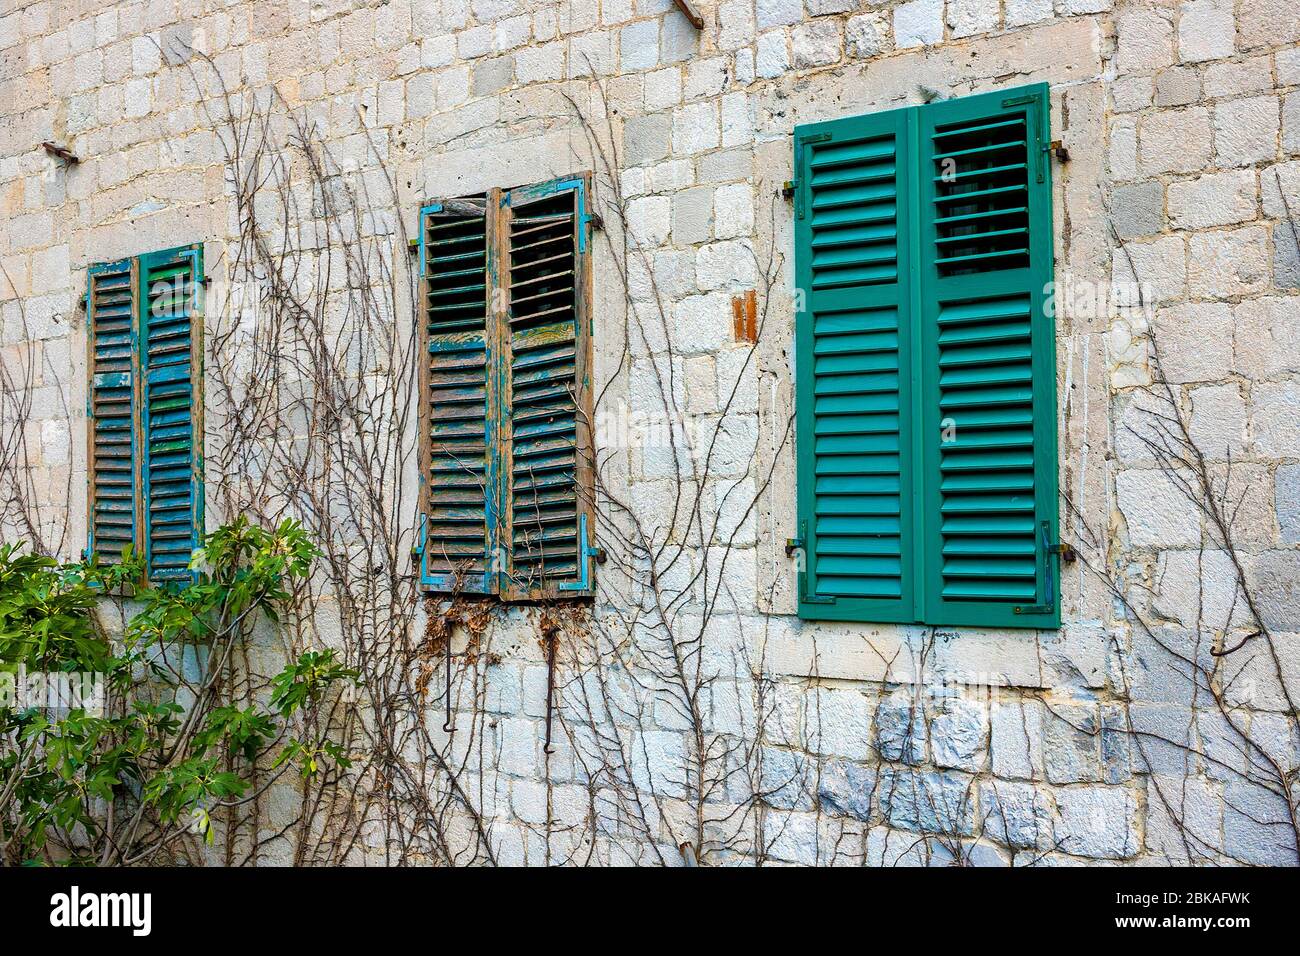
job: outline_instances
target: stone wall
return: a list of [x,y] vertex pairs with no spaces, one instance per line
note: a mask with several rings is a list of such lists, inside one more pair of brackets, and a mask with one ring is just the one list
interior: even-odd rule
[[[1263,769],[1300,765],[1295,699],[1300,677],[1300,15],[1291,0],[699,0],[705,28],[697,31],[669,0],[354,0],[106,3],[7,2],[0,13],[0,181],[4,361],[33,369],[26,447],[43,526],[59,553],[75,557],[85,540],[85,326],[78,306],[87,264],[200,240],[216,273],[236,230],[213,111],[217,91],[193,79],[198,50],[236,90],[276,92],[311,121],[341,165],[359,176],[383,162],[394,172],[401,201],[371,225],[382,233],[398,216],[412,232],[419,202],[594,168],[607,237],[596,245],[596,372],[608,416],[681,417],[695,436],[718,436],[699,490],[710,520],[704,538],[664,525],[678,484],[672,447],[629,441],[607,448],[611,488],[681,548],[681,563],[664,576],[679,630],[699,621],[706,680],[694,718],[634,666],[608,677],[626,707],[606,714],[576,703],[595,669],[562,675],[563,744],[544,755],[547,672],[529,612],[498,612],[487,634],[481,733],[468,743],[484,759],[473,785],[501,862],[680,862],[683,841],[717,862],[861,863],[1297,862],[1290,809]],[[801,623],[794,615],[795,566],[782,545],[793,533],[791,210],[779,190],[791,174],[791,130],[798,124],[1043,80],[1052,86],[1052,132],[1069,153],[1054,163],[1058,288],[1071,290],[1057,317],[1062,534],[1082,555],[1063,575],[1064,625],[1055,633]],[[1234,554],[1139,437],[1166,381],[1234,515]],[[702,739],[734,742],[726,757],[746,764],[703,800],[690,769]],[[613,630],[643,595],[605,574],[593,616]],[[759,289],[762,329],[756,351],[732,338],[732,297]],[[1270,635],[1218,660],[1207,654],[1252,633],[1238,566]],[[1137,281],[1148,291],[1141,310],[1105,306]],[[42,150],[43,140],[68,146],[82,161],[69,168]],[[1188,677],[1188,661],[1209,661],[1212,688]],[[1144,335],[1154,330],[1163,362],[1156,375]],[[623,757],[624,777],[607,768],[610,746]],[[601,759],[584,759],[582,741],[595,739]],[[668,382],[669,408],[650,399]]]

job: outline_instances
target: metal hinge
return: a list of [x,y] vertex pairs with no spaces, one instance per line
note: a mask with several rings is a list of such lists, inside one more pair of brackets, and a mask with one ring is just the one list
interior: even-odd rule
[[792,556],[796,548],[805,550],[803,567],[799,574],[799,597],[801,602],[807,604],[834,604],[838,601],[836,597],[813,594],[809,592],[808,556],[806,552],[807,522],[802,520],[799,524],[800,537],[787,539],[786,546],[786,554]]
[[556,589],[562,592],[585,592],[591,590],[592,585],[591,578],[590,560],[594,558],[597,563],[604,563],[604,551],[590,542],[588,536],[588,523],[586,514],[580,514],[579,519],[579,537],[578,554],[579,576],[577,581],[560,583]]
[[1071,544],[1059,542],[1053,543],[1049,541],[1050,524],[1045,521],[1040,524],[1040,539],[1043,546],[1046,603],[1030,605],[1018,605],[1013,607],[1013,613],[1019,615],[1052,614],[1056,609],[1058,568],[1051,558],[1054,554],[1061,561],[1069,563],[1077,559],[1077,554]]

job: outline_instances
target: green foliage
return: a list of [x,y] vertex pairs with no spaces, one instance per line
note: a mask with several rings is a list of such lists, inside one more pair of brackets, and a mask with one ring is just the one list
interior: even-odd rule
[[[50,559],[22,553],[20,545],[0,545],[0,677],[34,672],[101,675],[106,707],[48,710],[0,697],[0,861],[133,862],[144,859],[142,847],[161,847],[187,829],[213,843],[212,812],[238,805],[253,789],[257,767],[264,775],[293,764],[305,777],[348,764],[347,754],[327,739],[300,739],[293,733],[298,715],[317,706],[337,684],[356,677],[328,651],[306,651],[272,679],[268,702],[229,700],[231,646],[246,639],[259,616],[278,620],[277,609],[308,576],[317,551],[298,524],[289,520],[274,529],[259,528],[241,519],[208,535],[192,566],[201,573],[192,585],[152,587],[142,581],[142,563],[128,551],[110,565],[96,557],[65,567]],[[116,642],[106,632],[96,611],[105,601],[127,601],[135,608]],[[163,663],[188,648],[202,650],[199,674],[179,675]]]

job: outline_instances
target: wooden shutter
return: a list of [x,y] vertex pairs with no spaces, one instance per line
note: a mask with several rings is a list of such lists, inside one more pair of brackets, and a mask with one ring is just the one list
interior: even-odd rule
[[806,618],[1006,627],[1058,627],[1054,328],[1046,300],[1054,276],[1047,87],[1040,85],[797,128],[795,135],[797,304],[796,341],[799,533],[807,564],[801,576],[799,611]]
[[502,260],[499,277],[508,305],[500,327],[504,375],[501,411],[503,462],[502,540],[507,543],[503,595],[513,600],[591,594],[592,476],[588,223],[586,178],[577,177],[512,190],[503,198],[501,222]]
[[145,550],[149,578],[154,581],[187,580],[193,576],[188,567],[194,550],[201,545],[203,529],[202,436],[202,251],[198,245],[141,256],[138,265],[140,316],[139,320],[140,366],[143,381],[142,442],[143,509],[145,518]]
[[920,189],[920,328],[923,505],[924,619],[929,624],[1054,627],[1060,624],[1055,545],[1057,523],[1054,328],[1045,300],[1054,277],[1047,88],[1041,85],[932,104],[918,110]]
[[136,544],[137,513],[135,424],[137,405],[135,365],[136,341],[133,262],[129,259],[90,267],[88,274],[87,311],[90,385],[88,399],[89,552],[98,551],[106,562],[119,557],[125,547]]
[[428,205],[421,211],[419,240],[422,308],[420,385],[421,537],[421,580],[430,590],[490,593],[497,591],[494,545],[497,522],[495,458],[489,451],[497,444],[491,371],[495,365],[494,324],[490,324],[489,225],[486,210],[496,194],[451,203]]
[[906,201],[910,186],[905,110],[800,127],[796,132],[796,277],[799,296],[796,329],[799,528],[805,563],[800,589],[800,614],[813,618],[891,621],[913,620],[912,450],[911,309],[909,278],[912,272]]

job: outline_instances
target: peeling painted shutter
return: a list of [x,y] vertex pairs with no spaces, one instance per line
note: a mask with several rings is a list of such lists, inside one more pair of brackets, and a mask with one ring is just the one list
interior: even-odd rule
[[154,582],[191,580],[189,562],[203,535],[202,424],[202,247],[188,246],[89,268],[87,304],[91,382],[89,392],[89,486],[91,510],[89,549],[109,561],[129,543],[144,557],[147,578]]
[[[1054,627],[1060,623],[1056,569],[1055,335],[1046,301],[1053,275],[1047,88],[1041,85],[798,128],[796,135],[796,278],[808,305],[796,323],[800,534],[808,563],[801,579],[800,612],[804,617],[958,625]],[[885,173],[889,156],[896,158],[892,179]]]
[[201,459],[201,291],[202,264],[200,247],[188,247],[139,257],[140,301],[144,307],[140,318],[143,384],[143,466],[147,565],[151,581],[190,579],[189,565],[193,552],[201,545],[203,502]]
[[911,447],[912,417],[911,378],[906,363],[910,351],[909,250],[905,200],[909,189],[905,113],[896,112],[800,127],[796,141],[798,190],[796,223],[797,281],[804,298],[796,319],[798,447],[800,531],[807,566],[801,578],[801,612],[819,618],[894,621],[912,621]]
[[590,396],[586,179],[574,178],[511,190],[502,207],[503,262],[500,278],[509,302],[501,331],[506,378],[502,408],[505,460],[502,480],[507,484],[503,506],[504,540],[508,542],[505,595],[514,599],[590,593],[590,532],[591,407]]
[[424,350],[428,358],[421,370],[422,529],[419,547],[424,587],[436,592],[494,593],[509,601],[591,594],[591,427],[587,178],[571,178],[427,206],[421,213],[420,259]]
[[1051,627],[1060,623],[1055,558],[1050,552],[1056,536],[1056,476],[1054,327],[1045,301],[1053,276],[1047,87],[1039,86],[933,104],[919,111],[922,312],[921,334],[925,512],[925,619],[928,623]]
[[437,204],[422,209],[420,243],[421,295],[423,309],[420,424],[422,524],[420,545],[422,582],[432,590],[490,594],[497,590],[493,557],[496,513],[495,466],[490,452],[495,432],[489,401],[492,346],[489,224],[483,199],[458,203],[454,213]]
[[134,423],[136,419],[135,332],[132,260],[124,260],[92,267],[89,271],[87,301],[90,385],[88,399],[89,445],[89,495],[91,507],[88,550],[98,551],[106,562],[121,556],[122,550],[136,542],[136,454]]

